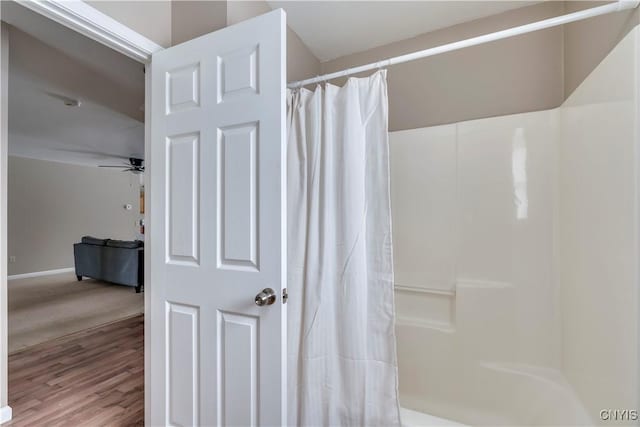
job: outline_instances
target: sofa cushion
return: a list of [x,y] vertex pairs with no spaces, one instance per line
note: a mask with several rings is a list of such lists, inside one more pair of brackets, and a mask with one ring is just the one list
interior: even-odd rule
[[135,240],[136,241],[132,241],[114,240],[110,239],[106,241],[106,246],[112,247],[123,248],[128,248],[133,249],[138,248],[143,246],[141,241]]
[[83,236],[81,240],[82,243],[96,245],[101,246],[105,246],[108,240],[109,239],[101,239],[90,236]]

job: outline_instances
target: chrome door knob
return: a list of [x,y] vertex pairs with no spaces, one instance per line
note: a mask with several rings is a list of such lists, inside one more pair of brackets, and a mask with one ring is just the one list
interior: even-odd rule
[[266,288],[256,295],[255,300],[255,305],[260,306],[271,305],[275,303],[276,299],[276,294],[274,290],[270,288]]

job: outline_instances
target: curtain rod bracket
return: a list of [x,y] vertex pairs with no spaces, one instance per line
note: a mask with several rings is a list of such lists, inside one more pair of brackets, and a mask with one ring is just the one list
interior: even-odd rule
[[640,1],[630,0],[618,0],[618,11],[620,11],[628,9],[633,9],[638,8],[639,4],[640,6]]

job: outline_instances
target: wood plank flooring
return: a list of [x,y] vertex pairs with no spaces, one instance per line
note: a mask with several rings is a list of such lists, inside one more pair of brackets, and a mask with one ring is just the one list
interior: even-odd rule
[[144,424],[144,316],[136,316],[124,320],[82,331],[20,351],[9,356],[9,405],[13,408],[14,419],[5,426],[140,426]]

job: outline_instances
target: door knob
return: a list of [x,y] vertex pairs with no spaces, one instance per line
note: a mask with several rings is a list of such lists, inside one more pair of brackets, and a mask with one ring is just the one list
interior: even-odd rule
[[255,304],[258,306],[272,305],[276,300],[276,294],[274,290],[270,288],[266,288],[256,295],[255,300]]

